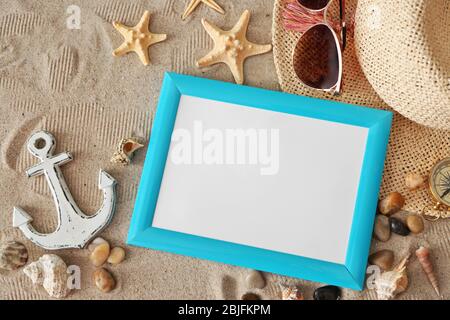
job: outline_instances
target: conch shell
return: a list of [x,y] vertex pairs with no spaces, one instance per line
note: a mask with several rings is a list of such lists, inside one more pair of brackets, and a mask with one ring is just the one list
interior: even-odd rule
[[122,140],[121,141],[117,147],[117,151],[114,153],[112,159],[111,157],[111,162],[126,165],[128,165],[130,162],[134,152],[139,149],[145,146],[136,141],[138,140],[134,138],[127,138]]
[[23,271],[29,277],[33,283],[42,285],[50,296],[56,298],[63,298],[67,296],[70,291],[68,287],[68,280],[67,265],[59,256],[52,254],[44,254],[39,260],[28,265]]
[[379,300],[388,300],[392,299],[397,295],[403,292],[407,289],[409,283],[407,274],[406,269],[406,265],[408,261],[410,254],[403,259],[398,266],[395,267],[394,270],[382,273],[375,281],[375,287],[377,295]]
[[281,289],[282,296],[282,300],[304,300],[303,294],[301,292],[297,286],[288,286],[280,285]]
[[430,282],[438,296],[440,296],[440,292],[438,280],[433,270],[433,266],[430,260],[430,251],[427,247],[420,246],[415,252],[416,255],[422,267],[424,272],[427,276]]
[[9,241],[0,245],[0,269],[10,271],[15,270],[26,264],[28,257],[28,252],[26,248],[22,243],[13,241]]

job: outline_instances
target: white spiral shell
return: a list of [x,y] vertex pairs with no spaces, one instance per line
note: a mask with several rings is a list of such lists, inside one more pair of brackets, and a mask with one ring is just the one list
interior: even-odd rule
[[406,264],[409,258],[409,254],[407,257],[403,259],[400,263],[394,270],[382,273],[375,281],[375,289],[379,300],[388,300],[392,299],[397,295],[403,292],[407,289],[409,281],[406,270]]

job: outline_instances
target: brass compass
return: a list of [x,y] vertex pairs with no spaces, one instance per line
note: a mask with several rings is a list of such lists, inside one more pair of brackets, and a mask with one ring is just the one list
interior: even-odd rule
[[[422,211],[422,213],[427,220],[436,220],[440,218],[450,218],[450,157],[444,159],[440,161],[434,166],[430,172],[429,179],[429,191],[434,203],[434,206],[425,206]],[[426,209],[433,209],[429,211]]]

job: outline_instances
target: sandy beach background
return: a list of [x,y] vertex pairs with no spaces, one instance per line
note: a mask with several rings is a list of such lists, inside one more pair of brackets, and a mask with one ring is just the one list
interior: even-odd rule
[[[130,166],[122,167],[109,162],[118,142],[126,136],[140,136],[147,141],[164,71],[173,71],[227,81],[234,81],[227,66],[219,65],[200,70],[195,67],[195,61],[212,49],[212,41],[201,25],[200,19],[204,17],[224,28],[231,28],[245,8],[252,12],[248,38],[256,43],[270,43],[273,0],[217,0],[227,13],[223,16],[202,4],[185,22],[180,18],[188,1],[180,0],[87,1],[5,0],[0,3],[0,159],[0,240],[20,240],[28,247],[31,262],[45,253],[23,237],[20,231],[11,227],[13,206],[19,205],[33,216],[35,229],[48,234],[56,227],[56,212],[44,176],[27,179],[24,172],[37,161],[25,148],[26,140],[34,130],[44,129],[54,134],[57,141],[56,152],[70,151],[75,159],[61,168],[78,206],[86,213],[94,213],[102,202],[102,195],[97,186],[98,169],[103,168],[118,180],[117,210],[113,222],[101,235],[113,245],[124,246],[127,251],[127,259],[120,265],[108,268],[118,281],[118,287],[109,294],[99,293],[91,279],[94,268],[89,262],[87,250],[64,250],[56,252],[69,264],[80,265],[82,274],[81,290],[75,290],[67,299],[239,299],[246,291],[244,279],[250,270],[161,252],[125,246],[125,242],[146,150],[138,151]],[[425,232],[419,236],[400,237],[394,234],[388,243],[372,242],[372,251],[387,248],[394,250],[397,262],[409,249],[427,243],[433,251],[433,259],[444,297],[450,296],[450,226],[448,221],[426,223]],[[150,30],[155,33],[167,33],[167,40],[150,48],[151,66],[144,67],[134,52],[118,59],[112,56],[112,51],[122,43],[122,37],[110,24],[114,19],[130,26],[138,22],[145,9],[151,12]],[[29,279],[20,271],[0,272],[0,299],[47,299],[47,293],[40,287],[34,287]],[[245,65],[246,84],[279,91],[272,53],[248,59]],[[435,294],[414,257],[409,265],[410,287],[399,299],[436,299]],[[254,291],[266,299],[280,298],[279,283],[298,284],[308,299],[320,284],[265,273],[267,288]],[[81,8],[81,30],[71,30],[66,27],[66,8],[74,3]],[[359,292],[344,289],[344,299],[375,299],[374,290]]]

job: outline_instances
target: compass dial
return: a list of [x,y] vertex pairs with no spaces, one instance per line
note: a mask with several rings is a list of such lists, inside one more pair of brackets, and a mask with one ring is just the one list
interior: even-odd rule
[[430,188],[431,192],[436,199],[438,201],[444,205],[450,207],[450,158],[446,158],[435,165],[431,172],[430,179]]

